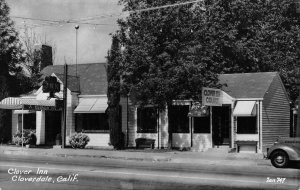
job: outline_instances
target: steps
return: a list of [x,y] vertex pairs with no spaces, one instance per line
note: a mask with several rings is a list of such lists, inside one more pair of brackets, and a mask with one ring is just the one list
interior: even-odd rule
[[233,151],[233,149],[228,146],[230,145],[220,145],[218,146],[213,147],[215,148],[210,148],[206,151],[209,152],[214,152],[218,153],[218,152],[222,153],[220,152],[227,153],[228,153]]

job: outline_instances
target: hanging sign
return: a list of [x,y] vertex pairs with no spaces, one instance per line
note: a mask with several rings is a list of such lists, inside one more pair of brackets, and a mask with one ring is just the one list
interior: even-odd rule
[[53,98],[54,97],[54,93],[60,92],[60,83],[58,82],[56,77],[52,76],[46,76],[44,82],[42,84],[42,89],[44,93],[50,93],[50,98]]
[[206,106],[222,106],[222,96],[223,94],[221,90],[220,89],[216,89],[203,87],[202,90],[202,104]]
[[209,113],[208,106],[201,105],[201,103],[199,102],[193,102],[192,106],[191,107],[190,112],[188,114],[189,117],[204,117],[209,116]]

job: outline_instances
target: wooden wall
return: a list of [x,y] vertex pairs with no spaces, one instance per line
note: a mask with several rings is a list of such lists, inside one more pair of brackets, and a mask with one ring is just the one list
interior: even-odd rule
[[284,137],[288,137],[290,133],[290,106],[288,96],[287,98],[286,91],[278,74],[274,79],[264,97],[262,109],[262,140],[263,152],[274,143],[278,136]]

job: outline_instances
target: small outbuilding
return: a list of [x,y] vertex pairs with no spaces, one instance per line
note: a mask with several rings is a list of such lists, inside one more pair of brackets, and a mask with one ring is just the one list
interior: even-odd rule
[[[230,149],[235,148],[239,151],[264,152],[279,136],[288,137],[290,133],[290,102],[283,84],[279,75],[277,72],[261,72],[259,73],[220,74],[219,81],[224,86],[220,89],[203,88],[202,97],[202,102],[196,102],[192,100],[174,100],[172,105],[168,107],[163,111],[159,111],[156,107],[151,105],[141,108],[132,104],[129,97],[121,99],[122,111],[122,129],[124,133],[127,147],[135,147],[136,139],[143,138],[155,140],[155,148],[164,148],[169,147],[182,149],[187,148],[197,151],[202,151],[212,148],[228,147]],[[200,113],[194,114],[196,105],[199,107]]]

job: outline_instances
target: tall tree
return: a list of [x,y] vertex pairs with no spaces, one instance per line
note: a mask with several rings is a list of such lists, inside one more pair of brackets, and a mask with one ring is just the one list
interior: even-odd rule
[[[18,79],[18,75],[21,69],[18,65],[23,58],[21,44],[18,38],[18,34],[14,28],[14,23],[9,17],[9,8],[7,4],[4,0],[0,0],[0,100],[6,97],[11,95],[15,95],[19,93],[18,84],[20,84]],[[4,110],[0,110],[0,141],[6,141],[5,137],[9,137],[9,123],[10,120],[8,112]]]
[[212,0],[206,0],[204,5],[200,3],[196,3],[146,11],[133,11],[142,9],[186,2],[178,0],[177,1],[147,0],[140,1],[134,0],[119,0],[125,6],[124,10],[130,13],[127,18],[119,20],[119,29],[117,33],[120,39],[120,43],[125,47],[123,67],[124,81],[122,88],[125,92],[134,92],[137,99],[137,104],[156,104],[163,107],[167,100],[189,98],[198,99],[202,86],[214,86],[216,82],[216,73],[256,72],[279,71],[289,95],[293,103],[298,95],[296,81],[298,74],[297,70],[299,59],[299,46],[300,18],[293,0],[222,0],[218,1]]
[[112,38],[112,43],[111,48],[108,53],[107,60],[107,71],[108,89],[107,93],[108,99],[108,111],[107,109],[110,132],[110,142],[114,147],[114,148],[118,149],[122,148],[123,145],[124,147],[124,137],[122,133],[121,124],[121,116],[119,103],[120,99],[120,64],[122,61],[121,48],[119,39],[117,35],[113,35]]
[[202,4],[190,4],[149,11],[133,11],[136,10],[184,2],[179,0],[158,0],[154,1],[144,0],[140,1],[134,0],[121,0],[125,7],[124,11],[131,11],[128,17],[118,21],[120,28],[116,34],[120,40],[120,43],[124,46],[122,66],[122,84],[121,88],[123,94],[134,94],[137,105],[153,104],[162,109],[174,99],[191,99],[200,100],[201,90],[202,86],[212,86],[216,85],[217,79],[217,74],[214,70],[217,63],[207,50],[198,41],[197,36],[204,22],[203,18],[204,14],[202,8]]

